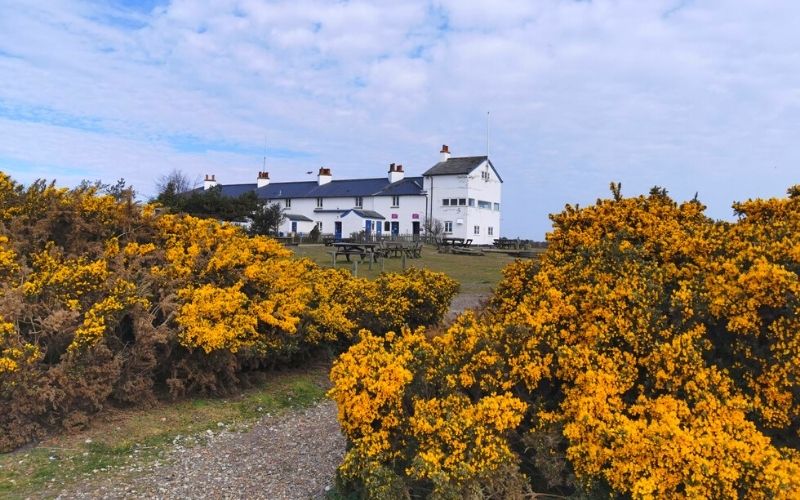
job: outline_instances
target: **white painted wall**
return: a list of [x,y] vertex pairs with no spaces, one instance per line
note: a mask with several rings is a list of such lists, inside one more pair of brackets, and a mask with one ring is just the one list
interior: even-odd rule
[[[501,182],[486,161],[468,175],[434,176],[425,178],[425,188],[430,197],[433,218],[452,223],[452,230],[446,236],[473,239],[473,244],[491,245],[495,239],[500,237],[500,210],[495,210],[495,204],[501,204]],[[465,200],[466,205],[444,205],[443,200]],[[479,208],[479,200],[491,203],[491,208]],[[469,199],[474,199],[474,206],[469,205]],[[486,172],[487,178],[482,177],[482,172]],[[475,226],[479,228],[475,235]],[[488,234],[491,227],[492,234]]]

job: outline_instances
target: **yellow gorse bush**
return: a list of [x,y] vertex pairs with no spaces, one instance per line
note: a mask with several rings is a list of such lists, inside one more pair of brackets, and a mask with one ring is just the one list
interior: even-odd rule
[[[352,446],[339,473],[344,486],[373,496],[398,495],[450,497],[521,496],[535,492],[597,496],[622,495],[637,498],[795,498],[800,496],[800,219],[800,189],[791,189],[789,198],[750,201],[733,205],[740,220],[729,224],[708,219],[696,199],[679,205],[657,188],[647,196],[623,198],[616,189],[614,198],[580,209],[571,206],[554,216],[547,252],[540,262],[518,261],[507,268],[485,313],[463,315],[446,332],[431,339],[408,333],[369,349],[357,343],[334,367],[332,396],[339,403],[341,424]],[[362,406],[358,412],[341,410],[367,396],[366,388],[397,364],[405,368],[403,385],[396,390],[391,408]],[[375,364],[358,387],[344,374],[367,362]],[[380,452],[360,443],[373,442],[380,435]],[[403,348],[407,334],[413,337],[414,349]],[[368,424],[353,428],[354,417]],[[492,413],[480,411],[488,403]]]
[[0,172],[0,318],[0,392],[0,447],[0,451],[22,444],[49,427],[85,425],[89,415],[111,402],[135,403],[151,400],[160,384],[176,395],[190,391],[219,391],[239,382],[244,372],[307,356],[311,350],[322,346],[337,349],[352,342],[361,327],[379,335],[407,324],[413,327],[440,322],[458,285],[439,273],[416,270],[371,281],[353,278],[348,271],[322,269],[309,260],[293,258],[293,253],[269,237],[249,237],[238,226],[177,214],[156,214],[155,206],[136,203],[130,190],[89,185],[67,190],[40,180],[25,188]]

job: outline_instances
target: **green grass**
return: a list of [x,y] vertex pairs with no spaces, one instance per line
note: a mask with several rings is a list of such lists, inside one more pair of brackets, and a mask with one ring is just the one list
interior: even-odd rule
[[229,398],[198,398],[175,402],[161,403],[152,408],[109,412],[98,417],[89,429],[77,433],[54,436],[31,448],[0,455],[0,498],[17,498],[53,496],[57,488],[72,482],[106,474],[120,473],[122,467],[144,465],[162,457],[171,444],[178,442],[185,447],[205,443],[205,431],[227,429],[246,430],[252,422],[265,415],[311,406],[322,399],[328,386],[327,375],[329,366],[325,365],[289,372],[271,374],[268,380],[253,388]]
[[[501,277],[501,270],[515,259],[503,253],[487,253],[481,256],[450,254],[439,254],[433,246],[426,245],[422,253],[422,259],[407,259],[405,265],[425,268],[435,271],[443,272],[461,284],[461,293],[485,293],[490,291],[499,281]],[[297,247],[291,247],[298,256],[309,258],[318,264],[325,267],[331,267],[331,257],[328,253],[333,249],[322,245],[302,245]],[[372,271],[368,270],[368,262],[358,263],[358,277],[374,278],[381,273],[381,264],[372,264]],[[384,270],[388,272],[402,272],[402,258],[386,258],[384,262]],[[352,269],[354,265],[346,262],[340,257],[337,266]]]

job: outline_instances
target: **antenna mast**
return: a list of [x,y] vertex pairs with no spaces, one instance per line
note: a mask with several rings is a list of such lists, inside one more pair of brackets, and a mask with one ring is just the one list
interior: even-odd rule
[[263,159],[262,170],[265,171],[266,171],[266,163],[267,143],[267,138],[265,135],[265,141]]
[[491,112],[487,111],[486,124],[486,155],[488,159],[489,153],[489,140],[490,134],[489,136],[490,126],[489,120],[490,118],[490,113]]

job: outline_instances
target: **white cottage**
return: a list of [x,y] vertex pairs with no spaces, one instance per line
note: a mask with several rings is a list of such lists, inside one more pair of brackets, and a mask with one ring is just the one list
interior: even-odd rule
[[[320,168],[315,181],[285,182],[271,182],[267,172],[259,172],[256,184],[221,185],[225,196],[238,196],[245,192],[255,190],[260,200],[280,203],[287,215],[280,232],[306,234],[316,225],[321,232],[343,238],[362,231],[372,236],[405,235],[421,235],[425,218],[437,219],[443,222],[446,236],[472,239],[474,244],[491,244],[500,234],[501,178],[487,156],[451,157],[447,145],[442,147],[440,161],[419,177],[406,177],[402,165],[390,164],[386,177],[378,178],[335,180],[330,168]],[[218,185],[214,175],[205,177],[204,190]]]

